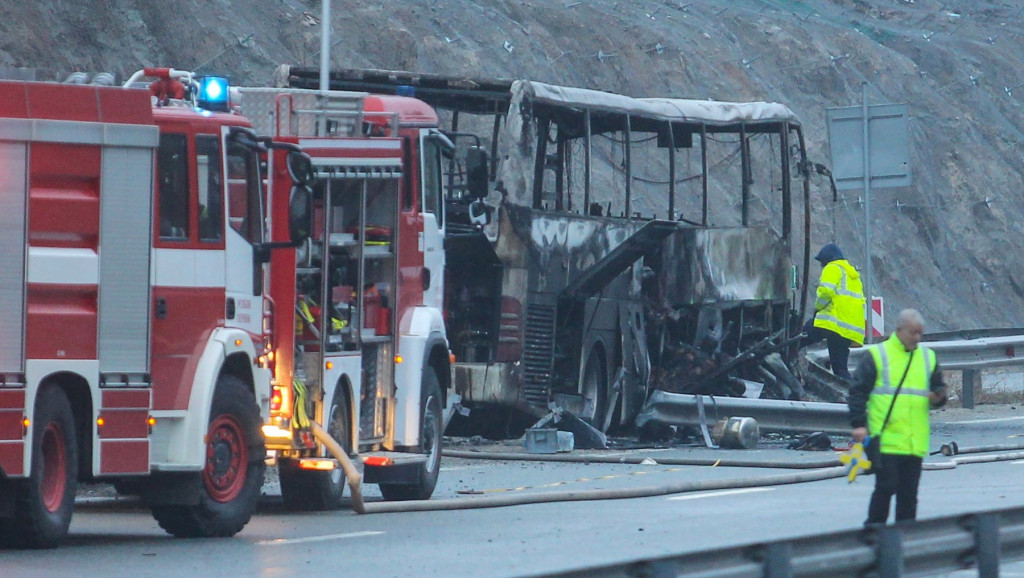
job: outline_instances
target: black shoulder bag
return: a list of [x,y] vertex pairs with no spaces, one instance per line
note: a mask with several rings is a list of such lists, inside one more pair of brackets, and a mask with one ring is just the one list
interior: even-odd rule
[[914,354],[918,349],[912,350],[903,375],[900,380],[895,393],[880,430],[877,434],[872,434],[868,443],[864,448],[865,453],[872,466],[864,473],[869,474],[873,473],[880,464],[881,454],[880,449],[881,437],[890,418],[896,401],[899,395],[913,359]]

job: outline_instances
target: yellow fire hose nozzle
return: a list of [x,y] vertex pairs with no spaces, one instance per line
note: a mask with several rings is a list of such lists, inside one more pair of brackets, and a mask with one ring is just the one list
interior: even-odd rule
[[352,461],[337,441],[332,438],[319,424],[311,420],[310,427],[314,437],[322,443],[333,457],[339,461],[344,472],[351,491],[353,510],[359,514],[365,514],[366,511],[361,492],[361,476]]

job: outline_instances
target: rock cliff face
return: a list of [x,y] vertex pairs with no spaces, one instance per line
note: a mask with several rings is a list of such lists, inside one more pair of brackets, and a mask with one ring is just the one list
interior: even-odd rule
[[[812,159],[829,164],[825,109],[859,104],[865,81],[871,102],[909,104],[913,186],[873,191],[870,252],[876,293],[885,296],[889,331],[899,309],[914,305],[923,311],[932,330],[1024,325],[1024,225],[1024,165],[1024,8],[1015,0],[647,0],[382,0],[377,2],[333,1],[332,63],[340,67],[382,68],[489,77],[519,77],[645,96],[780,101],[802,116]],[[123,77],[146,65],[160,65],[229,75],[235,82],[266,85],[278,63],[318,65],[320,2],[307,0],[92,0],[51,0],[43,2],[0,3],[0,68],[33,67],[37,79],[56,79],[73,70],[116,72]],[[864,217],[859,191],[841,193],[835,205],[826,182],[815,182],[811,243],[815,247],[834,239],[863,270]]]

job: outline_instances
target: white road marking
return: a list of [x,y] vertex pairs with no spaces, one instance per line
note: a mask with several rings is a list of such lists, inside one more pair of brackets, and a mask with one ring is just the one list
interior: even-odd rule
[[314,536],[303,538],[264,540],[255,542],[257,545],[266,546],[273,546],[290,545],[304,543],[334,540],[352,538],[365,537],[383,534],[386,532],[380,531],[364,531],[360,532],[353,532],[349,533]]
[[969,420],[949,422],[944,422],[951,424],[972,424],[993,423],[1007,421],[1017,421],[1024,420],[1024,416],[1013,416],[1015,417],[995,418],[985,419]]
[[1012,461],[1011,464],[1024,464],[1024,460],[1018,460],[1016,461]]
[[757,488],[748,488],[729,490],[699,493],[676,496],[668,498],[670,500],[686,500],[706,498],[722,496],[772,491],[775,488],[765,487],[759,487]]
[[482,469],[486,467],[493,466],[492,464],[476,464],[478,465],[455,466],[447,466],[441,467],[440,471],[445,472],[463,470],[467,470]]

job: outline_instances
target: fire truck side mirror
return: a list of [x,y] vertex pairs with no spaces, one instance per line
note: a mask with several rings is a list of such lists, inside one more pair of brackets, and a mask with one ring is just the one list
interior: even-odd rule
[[292,151],[288,153],[286,162],[289,174],[295,184],[307,186],[314,180],[314,172],[311,159],[307,154],[297,151]]
[[291,188],[289,207],[289,231],[291,243],[295,246],[301,245],[309,238],[311,231],[313,206],[311,190],[305,184],[297,184]]
[[466,154],[467,182],[467,187],[471,197],[477,199],[481,199],[487,196],[488,190],[488,155],[485,149],[475,146],[467,149]]

